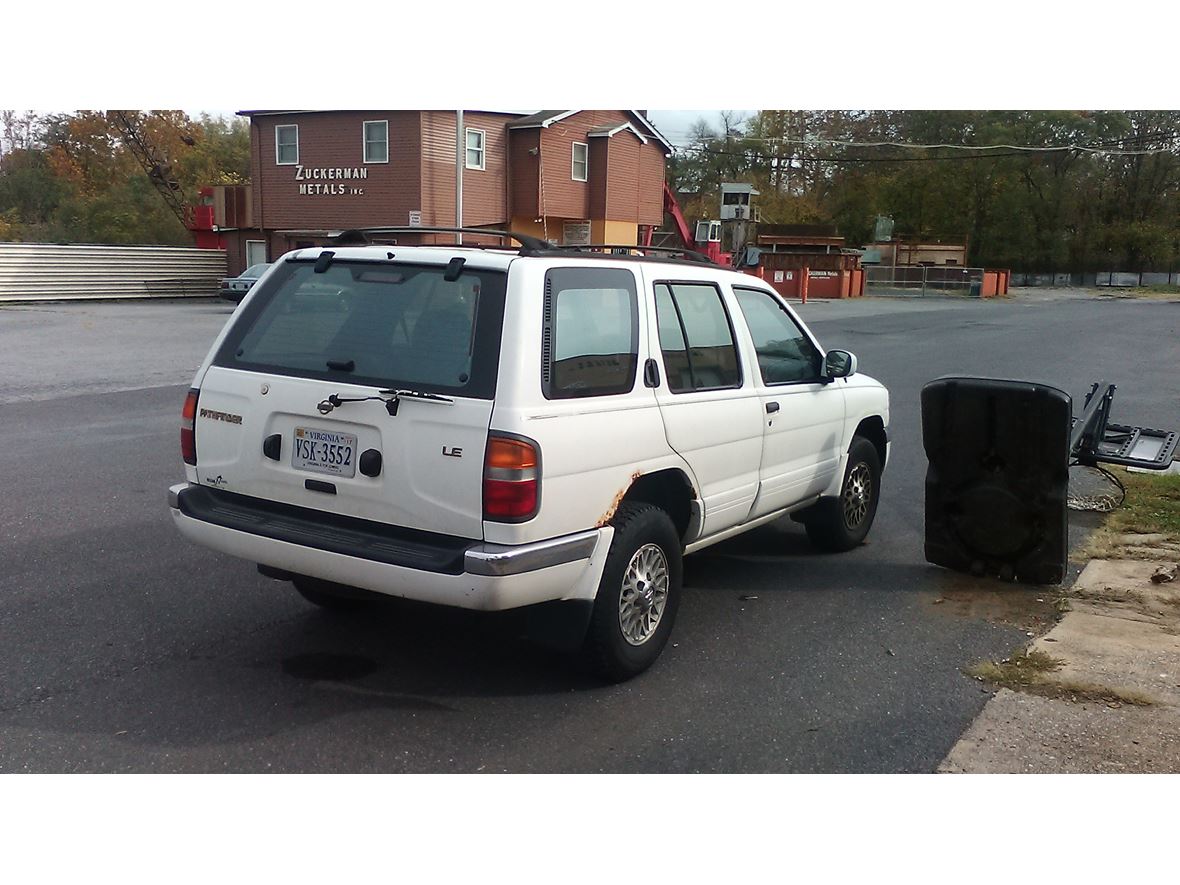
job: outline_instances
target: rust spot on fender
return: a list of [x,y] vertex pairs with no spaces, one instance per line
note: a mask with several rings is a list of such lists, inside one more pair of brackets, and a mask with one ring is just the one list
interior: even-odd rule
[[607,526],[613,518],[618,508],[627,492],[637,479],[642,475],[640,471],[636,471],[631,475],[629,484],[618,492],[615,496],[607,510],[595,525],[600,528]]

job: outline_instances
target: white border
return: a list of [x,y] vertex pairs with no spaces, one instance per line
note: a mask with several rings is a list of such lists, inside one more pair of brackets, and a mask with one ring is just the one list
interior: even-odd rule
[[[387,118],[383,120],[370,120],[362,122],[362,164],[367,165],[388,164],[390,156],[390,145],[389,122]],[[367,152],[368,144],[366,128],[371,123],[385,123],[385,128],[386,160],[372,160],[368,159]]]
[[[275,153],[276,166],[299,165],[299,128],[298,124],[275,124],[274,129]],[[279,143],[278,128],[294,128],[296,133],[295,145],[296,151],[296,157],[294,161],[290,162],[281,162],[279,158]]]

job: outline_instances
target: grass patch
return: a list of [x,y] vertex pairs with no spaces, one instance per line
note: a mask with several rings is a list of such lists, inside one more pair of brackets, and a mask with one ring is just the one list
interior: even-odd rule
[[1180,534],[1180,474],[1149,474],[1120,471],[1118,476],[1127,488],[1127,495],[1123,505],[1111,513],[1106,525],[1121,532]]
[[1180,285],[1162,284],[1152,284],[1150,285],[1126,288],[1100,288],[1099,293],[1104,296],[1111,297],[1158,299],[1175,299],[1180,298]]
[[1024,688],[1026,692],[1049,698],[1068,700],[1075,702],[1092,702],[1110,705],[1153,706],[1156,702],[1154,698],[1145,693],[1134,689],[1105,686],[1091,682],[1072,680],[1047,681]]
[[1047,676],[1063,666],[1064,662],[1036,649],[1017,653],[1001,662],[989,661],[974,665],[966,671],[968,675],[997,687],[1048,698],[1064,699],[1079,702],[1090,702],[1139,706],[1151,706],[1156,702],[1151,696],[1134,689],[1105,686],[1097,683],[1068,679],[1064,680],[1054,679]]
[[1180,539],[1180,475],[1172,474],[1133,473],[1115,467],[1114,471],[1126,488],[1126,497],[1122,505],[1107,515],[1103,524],[1091,536],[1077,555],[1083,559],[1148,558],[1142,549],[1127,549],[1136,546],[1123,535],[1152,534],[1168,536],[1166,540],[1174,542]]
[[1005,687],[1016,690],[1044,681],[1044,674],[1055,671],[1063,665],[1064,661],[1037,650],[1018,652],[1001,662],[987,661],[974,665],[967,670],[968,675],[1000,687]]

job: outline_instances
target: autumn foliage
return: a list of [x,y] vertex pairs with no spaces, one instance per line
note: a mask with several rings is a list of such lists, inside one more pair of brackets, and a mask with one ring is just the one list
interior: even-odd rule
[[[107,111],[87,111],[50,115],[0,111],[0,239],[31,242],[191,244],[192,237],[152,183]],[[249,174],[249,133],[247,123],[202,115],[195,119],[178,110],[128,111],[176,183],[183,202],[195,202],[196,189],[202,185],[247,182]]]
[[852,246],[870,241],[877,215],[893,217],[896,236],[967,237],[969,264],[1035,272],[1180,271],[1180,111],[762,111],[748,118],[723,113],[720,127],[698,122],[669,164],[669,181],[681,194],[686,214],[717,218],[719,185],[724,181],[752,183],[762,192],[757,201],[766,222],[835,224]]

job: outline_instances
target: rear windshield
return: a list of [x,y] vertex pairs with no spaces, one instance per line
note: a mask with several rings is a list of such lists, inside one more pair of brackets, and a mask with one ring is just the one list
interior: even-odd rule
[[453,280],[445,280],[446,267],[376,262],[334,262],[319,274],[313,261],[285,261],[263,282],[236,320],[214,361],[219,366],[326,380],[489,398],[494,396],[506,278],[503,272],[465,269]]

